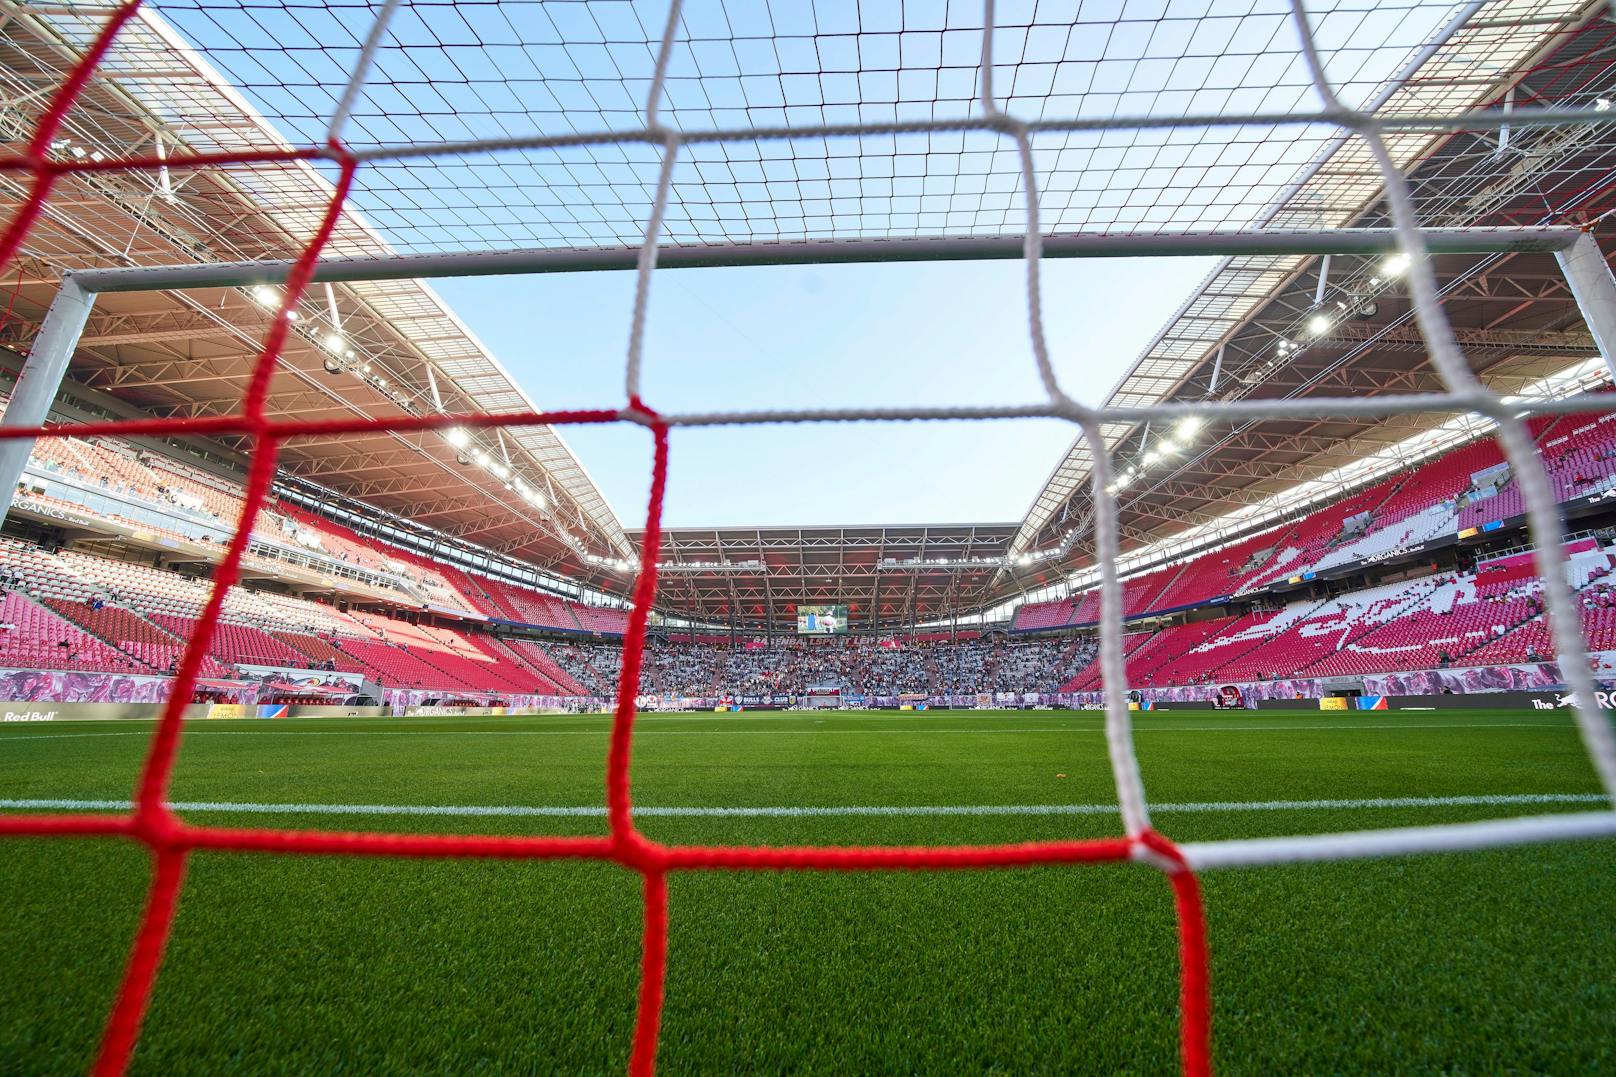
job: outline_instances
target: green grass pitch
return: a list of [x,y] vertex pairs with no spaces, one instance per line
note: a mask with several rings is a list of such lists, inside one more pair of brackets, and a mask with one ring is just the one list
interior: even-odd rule
[[[1115,865],[961,872],[677,874],[670,879],[670,962],[659,1064],[665,1072],[1170,1072],[1176,1067],[1176,948],[1169,888],[1152,869]],[[134,1067],[138,1073],[619,1073],[629,1054],[640,935],[639,878],[612,865],[195,854]],[[1224,1072],[1608,1072],[1616,1067],[1616,842],[1583,842],[1503,851],[1208,873],[1203,877],[1213,958],[1215,1060]],[[1134,715],[1147,793],[1162,809],[1155,824],[1175,840],[1203,840],[1459,821],[1597,806],[1529,796],[1597,793],[1597,783],[1564,713],[1157,713]],[[604,832],[601,815],[316,814],[319,805],[600,807],[608,718],[559,716],[191,723],[174,779],[174,800],[260,807],[188,813],[193,822],[342,829],[575,834]],[[636,804],[652,808],[1110,805],[1114,798],[1098,714],[934,713],[642,716],[633,759]],[[148,858],[127,841],[0,840],[0,1073],[82,1073],[93,1054],[143,897]],[[668,843],[984,843],[1118,834],[1115,811],[1089,813],[648,815],[643,830]],[[0,726],[0,800],[124,800],[130,795],[150,724],[100,722]],[[1475,796],[1515,797],[1510,803],[1276,808],[1265,802]]]

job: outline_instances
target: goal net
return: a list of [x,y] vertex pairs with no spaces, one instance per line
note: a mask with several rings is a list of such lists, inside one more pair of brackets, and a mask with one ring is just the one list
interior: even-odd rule
[[[563,78],[526,77],[516,53],[466,58],[503,34],[499,4],[239,7],[176,2],[160,18],[132,0],[118,5],[66,5],[51,25],[71,63],[51,77],[0,168],[22,195],[0,238],[0,275],[28,257],[60,226],[46,211],[63,192],[140,176],[157,197],[208,174],[267,198],[290,168],[323,177],[323,205],[306,206],[301,251],[281,260],[244,240],[239,261],[85,269],[65,280],[30,356],[60,377],[94,297],[115,292],[269,287],[277,310],[236,413],[57,427],[42,422],[54,381],[29,416],[22,382],[0,429],[0,447],[67,435],[239,435],[254,445],[244,504],[147,753],[130,813],[0,815],[0,835],[117,835],[146,845],[154,861],[149,895],[100,1050],[99,1071],[122,1072],[134,1049],[194,850],[400,857],[582,858],[615,861],[644,877],[643,960],[630,1071],[654,1070],[667,950],[669,873],[684,871],[967,869],[1131,861],[1159,871],[1173,890],[1181,946],[1181,1059],[1186,1074],[1209,1072],[1213,1028],[1207,945],[1196,872],[1242,866],[1469,849],[1616,834],[1616,810],[1288,838],[1178,843],[1156,830],[1133,745],[1124,665],[1116,447],[1139,424],[1477,414],[1490,421],[1523,495],[1552,634],[1582,738],[1605,790],[1616,796],[1616,740],[1599,710],[1575,602],[1559,564],[1563,526],[1525,419],[1616,409],[1616,394],[1505,401],[1476,378],[1448,324],[1431,253],[1553,251],[1607,356],[1616,326],[1616,288],[1589,237],[1549,221],[1499,229],[1453,225],[1421,205],[1404,172],[1434,137],[1457,131],[1583,130],[1616,118],[1607,101],[1490,101],[1460,90],[1476,64],[1523,67],[1537,56],[1510,43],[1511,19],[1579,25],[1597,6],[1484,0],[1466,4],[1333,2],[1227,16],[1214,5],[1182,18],[1128,4],[1094,22],[1071,5],[894,5],[884,14],[827,2],[739,11],[719,4],[549,5],[545,33],[573,66]],[[1077,431],[1092,511],[1086,541],[1099,574],[1106,742],[1124,829],[1116,838],[965,847],[770,847],[666,845],[637,828],[630,784],[636,694],[656,580],[671,431],[697,426],[1025,418],[1062,419]],[[167,798],[187,702],[287,442],[378,430],[450,434],[573,424],[630,424],[646,431],[653,471],[605,771],[609,833],[602,837],[434,835],[199,826],[176,815]],[[1021,406],[903,407],[668,413],[640,392],[649,298],[660,266],[1018,257],[1025,272],[1027,356],[1044,394]],[[1396,257],[1440,393],[1179,400],[1123,396],[1089,407],[1060,382],[1044,329],[1040,267],[1047,257],[1220,254],[1262,288],[1312,256]],[[622,398],[601,407],[546,412],[401,409],[394,415],[311,422],[274,418],[265,402],[301,305],[321,283],[633,267]],[[80,113],[157,78],[188,36],[265,108],[289,141],[245,138],[204,116],[171,116],[188,138],[150,140],[134,153],[90,152],[68,135]],[[1231,295],[1204,338],[1176,342],[1181,359],[1204,357],[1259,297]],[[1328,157],[1332,178],[1299,206],[1293,177]],[[350,210],[381,221],[391,245],[358,234]],[[1449,74],[1408,95],[1409,74],[1434,62]],[[518,112],[544,119],[532,130],[507,122]]]

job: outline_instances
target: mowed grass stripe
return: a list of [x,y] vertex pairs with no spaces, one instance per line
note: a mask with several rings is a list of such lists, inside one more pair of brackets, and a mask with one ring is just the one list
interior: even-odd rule
[[[1114,815],[1119,810],[1115,804],[1040,804],[1036,805],[858,805],[836,806],[638,806],[633,811],[637,816],[671,818],[787,818],[810,817]],[[1414,796],[1341,799],[1165,803],[1151,805],[1152,811],[1162,813],[1197,813],[1423,808],[1601,803],[1609,800],[1601,794],[1553,793],[1549,794],[1487,794],[1433,797]],[[202,801],[170,803],[170,807],[179,811],[256,814],[297,814],[504,817],[605,817],[606,809],[600,806],[459,805],[272,803]],[[121,811],[132,808],[131,800],[20,798],[0,801],[0,810]]]

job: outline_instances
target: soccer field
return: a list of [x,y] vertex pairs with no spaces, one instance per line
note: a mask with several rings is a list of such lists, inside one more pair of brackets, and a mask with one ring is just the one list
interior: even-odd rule
[[[919,873],[676,873],[671,877],[669,966],[659,1062],[668,1072],[1176,1070],[1177,965],[1170,889],[1154,869],[1109,865]],[[640,877],[613,865],[196,853],[134,1067],[141,1072],[620,1072],[629,1054],[641,938]],[[1616,1063],[1616,842],[1577,842],[1482,853],[1210,872],[1202,877],[1213,952],[1214,1057],[1225,1072],[1598,1071]],[[1121,832],[1097,713],[642,715],[635,736],[635,798],[646,834],[667,843],[952,844],[1115,835]],[[1137,746],[1159,830],[1186,841],[1461,821],[1597,807],[1597,784],[1569,718],[1559,713],[1158,713],[1136,715]],[[193,822],[472,833],[602,834],[606,716],[191,723],[172,790]],[[80,1073],[91,1059],[145,891],[147,854],[123,840],[0,841],[0,1073]],[[150,724],[44,723],[0,727],[0,807],[115,809],[130,795]]]

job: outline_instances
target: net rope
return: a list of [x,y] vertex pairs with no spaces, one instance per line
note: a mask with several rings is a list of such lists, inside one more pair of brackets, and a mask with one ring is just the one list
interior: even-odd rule
[[[1587,111],[1552,107],[1516,110],[1506,118],[1407,113],[1385,118],[1346,107],[1330,85],[1302,0],[1290,0],[1290,12],[1320,109],[1310,113],[1020,121],[1001,108],[993,84],[994,1],[986,0],[980,57],[980,116],[936,121],[677,131],[658,121],[682,7],[671,3],[638,129],[349,150],[341,140],[399,1],[383,2],[331,117],[325,146],[94,160],[54,160],[46,151],[122,28],[140,13],[142,0],[126,0],[110,16],[50,100],[22,154],[0,159],[0,170],[29,178],[28,196],[0,235],[0,273],[14,260],[58,181],[71,173],[323,160],[337,167],[331,194],[317,228],[292,266],[239,413],[232,416],[0,428],[0,438],[244,433],[254,445],[241,515],[214,577],[145,757],[129,814],[0,814],[0,835],[119,836],[145,844],[154,861],[148,895],[94,1067],[99,1074],[121,1074],[133,1055],[181,894],[188,857],[195,850],[372,856],[606,860],[620,864],[643,877],[644,915],[640,986],[629,1072],[654,1072],[668,952],[668,874],[696,870],[940,870],[1133,861],[1159,870],[1171,886],[1177,922],[1180,975],[1180,1059],[1186,1075],[1211,1071],[1211,994],[1205,918],[1195,869],[1468,848],[1616,834],[1616,811],[1601,811],[1469,824],[1180,845],[1153,829],[1132,735],[1123,657],[1118,508],[1102,424],[1206,415],[1207,403],[1091,408],[1069,397],[1059,384],[1044,332],[1039,272],[1043,241],[1031,138],[1038,131],[1212,126],[1272,121],[1330,124],[1365,143],[1379,167],[1420,330],[1447,392],[1435,395],[1233,401],[1215,405],[1220,418],[1380,417],[1417,412],[1479,412],[1497,423],[1496,438],[1520,483],[1553,637],[1575,705],[1575,722],[1606,794],[1616,799],[1616,737],[1594,705],[1595,688],[1571,591],[1559,563],[1563,530],[1547,477],[1520,415],[1612,410],[1610,395],[1510,406],[1479,383],[1464,361],[1444,312],[1407,181],[1385,146],[1386,131],[1588,122]],[[774,847],[669,845],[649,839],[635,825],[630,782],[636,697],[656,579],[671,431],[674,427],[794,422],[983,419],[1051,416],[1073,422],[1091,449],[1095,543],[1100,579],[1106,744],[1125,831],[1121,837],[981,846]],[[320,831],[199,826],[176,815],[167,799],[187,704],[275,472],[278,449],[286,439],[382,430],[411,431],[609,423],[639,424],[651,436],[653,473],[605,767],[608,831],[605,837],[510,836]],[[1015,142],[1025,203],[1024,249],[1029,342],[1046,400],[1012,407],[810,409],[662,415],[640,397],[648,303],[678,154],[694,143],[940,130],[992,132]],[[639,249],[621,408],[490,414],[442,414],[277,423],[266,417],[265,401],[293,318],[365,162],[505,150],[630,143],[653,145],[660,155],[657,185]]]

